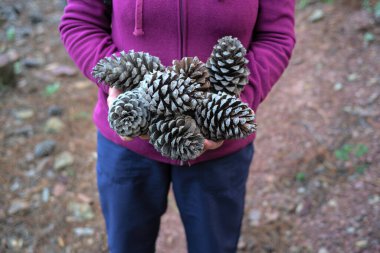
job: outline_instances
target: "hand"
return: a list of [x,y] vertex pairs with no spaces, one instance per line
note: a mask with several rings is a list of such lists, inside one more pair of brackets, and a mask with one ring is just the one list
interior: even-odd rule
[[[107,98],[107,102],[108,108],[110,108],[115,99],[122,93],[122,91],[114,87],[110,87],[112,88],[109,88],[109,93]],[[126,141],[130,141],[134,139],[130,137],[120,136],[118,136],[123,140]],[[149,139],[149,136],[147,135],[142,135],[138,137],[145,140]]]
[[112,88],[109,88],[109,93],[107,99],[107,103],[109,109],[112,105],[112,104],[117,97],[122,93],[122,91],[114,87],[110,87]]
[[225,141],[220,141],[216,142],[206,139],[205,138],[204,147],[203,153],[207,151],[208,150],[214,150],[220,147],[224,142]]

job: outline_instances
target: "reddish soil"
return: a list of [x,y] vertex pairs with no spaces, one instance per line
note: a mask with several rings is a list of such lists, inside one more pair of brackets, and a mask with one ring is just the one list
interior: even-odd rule
[[[380,64],[380,29],[367,12],[341,5],[314,4],[297,12],[297,46],[289,68],[259,109],[257,117],[259,129],[255,143],[256,151],[247,186],[246,209],[238,252],[270,253],[305,253],[312,252],[327,253],[380,253]],[[19,58],[17,82],[0,87],[0,191],[0,252],[107,252],[105,229],[99,205],[95,179],[96,145],[96,130],[92,123],[91,114],[96,98],[96,87],[78,73],[71,73],[74,67],[61,44],[57,28],[64,1],[37,0],[30,3],[5,0],[0,5],[0,12],[8,18],[0,22],[0,54],[13,49]],[[168,212],[163,216],[160,234],[157,244],[157,253],[186,253],[186,241],[173,196],[169,194]],[[51,104],[63,107],[63,115],[55,117],[65,125],[57,133],[46,133],[46,122],[52,118],[47,112]],[[45,158],[33,158],[35,144],[50,138],[57,142],[54,152]],[[64,169],[54,170],[54,162],[62,151],[71,152],[74,163]],[[317,22],[309,22],[309,17],[317,9],[322,9],[325,17]],[[25,67],[25,59],[40,60],[44,62],[32,68]],[[44,13],[41,20],[32,25],[33,16]],[[10,210],[16,201],[24,207],[16,211]],[[9,39],[11,27],[15,27],[15,40]],[[18,9],[20,13],[15,19],[9,13]],[[20,115],[22,110],[32,112],[30,116]],[[54,82],[59,82],[59,89],[54,91]],[[65,72],[63,76],[57,76],[54,71]],[[74,205],[83,207],[77,213]],[[85,235],[77,234],[84,227]],[[69,66],[69,71],[63,71],[63,66]],[[374,40],[367,38],[374,35]]]

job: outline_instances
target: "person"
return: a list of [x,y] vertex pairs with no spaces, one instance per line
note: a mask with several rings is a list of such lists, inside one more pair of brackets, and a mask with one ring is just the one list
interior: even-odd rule
[[185,230],[188,252],[193,253],[229,253],[236,252],[244,209],[244,201],[247,177],[254,150],[253,142],[255,134],[241,140],[230,140],[219,143],[206,140],[204,153],[198,158],[185,164],[161,156],[146,139],[137,137],[131,140],[124,140],[111,129],[107,121],[108,107],[121,91],[95,81],[91,75],[92,69],[100,59],[123,50],[144,51],[160,58],[164,66],[169,66],[173,60],[188,56],[196,56],[205,63],[218,39],[227,36],[237,37],[247,49],[248,66],[250,71],[249,81],[241,95],[241,99],[256,111],[287,66],[295,44],[294,19],[295,0],[201,0],[197,1],[181,0],[172,1],[162,0],[113,0],[111,8],[101,0],[68,0],[59,27],[63,43],[68,53],[85,76],[98,85],[98,100],[94,110],[93,119],[98,129],[97,146],[98,157],[97,164],[97,181],[102,211],[105,218],[109,250],[114,253],[153,253],[160,225],[160,219],[167,207],[167,196],[171,184]]

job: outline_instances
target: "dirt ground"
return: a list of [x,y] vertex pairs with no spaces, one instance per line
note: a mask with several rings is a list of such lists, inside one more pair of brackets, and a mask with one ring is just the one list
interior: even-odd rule
[[[314,3],[297,11],[297,44],[290,66],[258,111],[257,118],[259,129],[255,143],[256,150],[247,187],[246,206],[241,238],[239,244],[239,253],[380,253],[380,32],[380,26],[369,11],[340,4]],[[90,252],[107,252],[105,229],[99,205],[95,179],[96,145],[96,130],[92,123],[92,111],[96,98],[96,86],[84,79],[67,56],[59,38],[57,27],[65,1],[57,0],[14,1],[4,0],[0,4],[0,65],[7,61],[16,73],[15,80],[0,85],[0,252]],[[157,253],[186,253],[186,241],[173,196],[170,193],[167,213],[163,216],[160,233],[157,243]],[[6,76],[6,70],[2,69],[1,77]]]

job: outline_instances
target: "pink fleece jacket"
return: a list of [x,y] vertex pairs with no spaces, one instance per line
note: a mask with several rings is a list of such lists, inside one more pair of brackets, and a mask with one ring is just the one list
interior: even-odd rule
[[[155,160],[176,165],[182,165],[181,161],[175,161],[161,156],[148,141],[137,138],[129,142],[122,141],[110,127],[107,119],[108,109],[106,101],[108,93],[108,87],[95,81],[91,75],[91,70],[101,58],[123,50],[144,51],[159,57],[164,65],[171,65],[172,59],[180,59],[185,56],[198,56],[202,61],[206,61],[212,51],[213,46],[219,38],[229,35],[239,38],[243,45],[248,49],[247,56],[251,73],[248,84],[241,95],[242,100],[246,102],[257,112],[258,106],[266,97],[287,66],[295,43],[294,18],[295,0],[199,0],[195,1],[185,0],[152,0],[148,1],[138,0],[113,0],[112,13],[101,0],[68,0],[59,28],[64,46],[75,63],[85,76],[98,85],[98,100],[94,110],[93,119],[98,129],[106,138],[135,152]],[[188,165],[224,156],[242,148],[254,140],[255,133],[245,139],[225,141],[219,149],[206,152],[196,160],[190,161]]]

